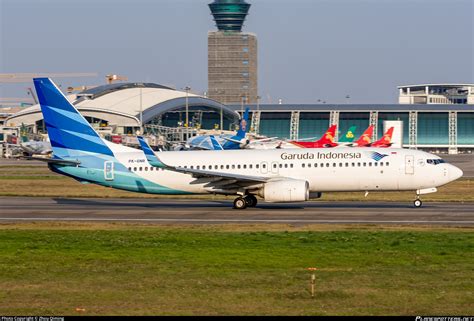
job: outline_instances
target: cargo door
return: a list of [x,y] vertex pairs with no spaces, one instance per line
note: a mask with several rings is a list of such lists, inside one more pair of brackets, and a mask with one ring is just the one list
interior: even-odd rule
[[113,181],[114,179],[114,162],[112,161],[108,161],[104,162],[104,177],[106,181]]

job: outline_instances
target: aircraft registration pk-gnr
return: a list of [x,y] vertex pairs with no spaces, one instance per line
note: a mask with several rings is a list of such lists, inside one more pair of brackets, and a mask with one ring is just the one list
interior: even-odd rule
[[83,183],[91,183],[123,190],[145,193],[174,195],[199,194],[237,195],[233,207],[239,209],[256,206],[258,194],[265,202],[302,202],[314,197],[321,197],[323,192],[346,191],[415,191],[417,196],[414,205],[419,208],[422,204],[419,195],[436,192],[438,187],[460,178],[463,174],[459,168],[445,162],[437,156],[422,151],[387,148],[367,148],[362,151],[349,147],[335,149],[320,149],[312,151],[305,149],[190,151],[154,152],[143,138],[139,137],[142,150],[111,143],[101,138],[49,78],[35,78],[34,82],[53,151],[53,158],[48,160],[49,168],[55,172],[71,177]]

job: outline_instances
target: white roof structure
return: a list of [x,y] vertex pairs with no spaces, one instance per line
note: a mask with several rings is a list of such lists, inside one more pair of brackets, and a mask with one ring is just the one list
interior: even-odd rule
[[[183,108],[188,100],[188,107],[201,106],[213,109],[219,112],[223,110],[225,114],[237,120],[239,116],[237,112],[216,101],[197,95],[180,91],[167,87],[151,83],[118,83],[114,84],[101,86],[86,90],[76,95],[66,96],[85,117],[91,117],[105,120],[112,126],[129,127],[140,126],[139,116],[141,110],[143,117],[143,124],[161,114],[171,111]],[[34,105],[19,112],[7,118],[5,124],[13,126],[20,126],[21,124],[30,125],[42,119],[41,109],[39,105]]]

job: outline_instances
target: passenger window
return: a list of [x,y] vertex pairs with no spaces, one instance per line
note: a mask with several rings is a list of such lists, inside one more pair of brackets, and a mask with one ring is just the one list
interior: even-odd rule
[[333,163],[333,167],[336,167],[338,165],[335,163]]
[[235,165],[232,165],[232,169],[235,169]]
[[292,162],[290,165],[290,168],[293,168],[294,166]]
[[226,169],[230,169],[230,166],[228,165],[226,165]]
[[277,168],[277,164],[273,164],[273,168],[276,169]]
[[349,163],[345,163],[345,167],[349,167]]
[[377,161],[376,163],[375,161],[374,166],[376,166],[377,168],[378,164]]
[[326,167],[330,167],[330,164],[328,163],[326,163]]
[[145,171],[148,171],[148,167],[145,167]]
[[315,162],[314,167],[317,168],[318,166],[317,162],[316,164]]
[[339,163],[339,167],[343,167],[343,163]]
[[240,164],[236,166],[238,167],[236,168],[241,169],[241,165]]
[[256,169],[259,169],[259,164],[256,164]]
[[203,164],[202,169],[205,170],[206,168],[205,164],[204,166]]
[[252,169],[253,167],[253,165],[251,163],[249,166],[249,169]]
[[357,164],[358,167],[361,167],[361,163],[359,161]]
[[194,169],[194,165],[193,167],[191,164],[190,169]]
[[215,165],[214,168],[216,170],[220,167],[217,165]]
[[142,167],[141,168],[140,166],[139,171],[142,171]]
[[137,171],[137,168],[135,167],[134,166],[133,171]]
[[263,168],[265,169],[266,168],[266,164],[263,164],[262,167]]
[[279,168],[283,168],[283,164],[279,164]]
[[129,167],[128,170],[131,171],[131,167]]
[[381,161],[380,166],[384,166],[384,163],[382,162]]
[[372,162],[370,162],[368,163],[369,167],[372,167]]
[[386,162],[386,166],[389,166],[389,162]]
[[288,164],[286,162],[284,165],[285,168],[288,168]]
[[311,168],[311,163],[308,163],[308,167]]
[[245,163],[243,166],[243,169],[247,169],[247,165]]
[[305,164],[303,162],[302,167],[303,168],[305,168]]
[[220,165],[220,169],[224,169],[224,165]]
[[363,164],[363,167],[366,167],[367,165],[367,163],[365,161]]

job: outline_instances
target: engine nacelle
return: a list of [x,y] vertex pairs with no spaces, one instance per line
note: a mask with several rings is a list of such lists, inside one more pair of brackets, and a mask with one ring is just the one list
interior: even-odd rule
[[259,196],[263,197],[266,202],[280,203],[289,202],[301,202],[309,200],[309,182],[302,180],[298,180],[289,179],[285,180],[272,181],[267,183],[266,182],[263,188],[258,192]]

